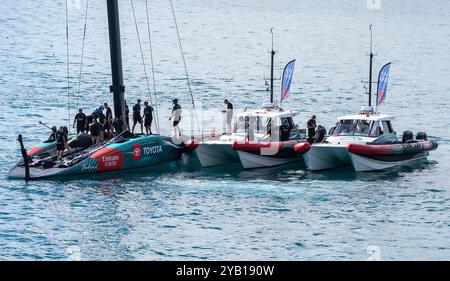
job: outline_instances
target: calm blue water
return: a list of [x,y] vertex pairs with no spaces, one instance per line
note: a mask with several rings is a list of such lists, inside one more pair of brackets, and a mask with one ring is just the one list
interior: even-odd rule
[[[109,174],[76,179],[29,182],[7,180],[6,175],[19,156],[15,135],[23,132],[27,146],[35,144],[47,136],[47,131],[36,123],[40,120],[57,125],[67,116],[65,22],[65,1],[2,1],[0,20],[0,123],[3,130],[0,139],[0,260],[51,259],[139,259],[149,260],[210,259],[367,260],[372,245],[384,260],[450,259],[450,135],[449,131],[450,59],[450,2],[445,0],[425,1],[381,1],[381,9],[369,10],[365,0],[331,1],[237,1],[175,0],[180,28],[196,101],[213,112],[222,110],[222,98],[229,97],[237,108],[257,108],[267,96],[262,78],[268,75],[270,27],[275,27],[276,69],[279,74],[285,62],[297,58],[291,97],[284,107],[305,111],[297,120],[302,124],[311,113],[318,115],[319,122],[329,128],[337,116],[356,112],[367,101],[361,81],[367,77],[368,24],[374,24],[375,69],[379,69],[385,62],[392,61],[389,94],[381,111],[396,114],[395,127],[398,133],[406,129],[427,131],[441,146],[423,164],[380,173],[355,173],[347,169],[313,173],[302,170],[300,165],[253,171],[241,171],[235,167],[211,169],[181,168],[171,165],[160,170],[135,171],[126,175]],[[189,96],[183,77],[183,69],[168,1],[151,1],[151,17],[161,128],[167,128],[171,97],[177,96],[188,108]],[[83,76],[79,105],[90,111],[103,101],[112,101],[107,89],[110,83],[106,1],[91,1],[89,13]],[[121,1],[124,71],[129,105],[138,97],[147,98],[146,85],[129,1]],[[79,11],[76,4],[70,6],[70,36],[71,110],[76,109],[85,0],[81,0]],[[134,0],[147,63],[149,63],[144,1]],[[205,122],[206,127],[219,129],[223,126]]]

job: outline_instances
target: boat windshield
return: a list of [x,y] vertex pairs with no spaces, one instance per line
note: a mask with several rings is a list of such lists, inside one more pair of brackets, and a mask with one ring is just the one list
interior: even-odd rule
[[234,126],[234,133],[247,133],[249,129],[256,133],[263,134],[267,134],[271,128],[270,123],[274,127],[278,127],[282,125],[286,120],[288,123],[290,128],[292,129],[296,128],[292,117],[288,117],[276,118],[273,122],[271,117],[260,116],[244,117],[241,116]]
[[376,137],[380,135],[379,123],[378,121],[356,120],[341,120],[337,125],[335,130],[333,134],[335,136],[367,136]]
[[234,127],[234,132],[237,133],[245,133],[251,130],[255,133],[259,133],[266,134],[267,132],[267,125],[271,122],[271,118],[265,117],[257,117],[254,116],[250,117],[240,117],[238,121],[236,123]]

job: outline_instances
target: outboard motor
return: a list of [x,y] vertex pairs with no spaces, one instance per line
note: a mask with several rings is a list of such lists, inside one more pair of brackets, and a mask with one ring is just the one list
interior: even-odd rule
[[413,141],[414,137],[413,133],[410,131],[404,131],[403,133],[402,142],[409,142]]
[[421,140],[425,141],[429,140],[427,138],[427,134],[424,132],[418,132],[416,136],[416,140]]

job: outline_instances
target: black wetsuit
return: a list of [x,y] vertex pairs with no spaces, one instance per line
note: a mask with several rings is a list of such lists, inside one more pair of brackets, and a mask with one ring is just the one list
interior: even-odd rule
[[110,107],[107,107],[106,110],[106,123],[104,127],[104,130],[108,130],[111,129],[112,117],[112,111]]
[[[181,106],[178,104],[176,104],[173,106],[172,113],[177,110],[181,109]],[[174,127],[178,125],[181,120],[181,116],[180,115],[179,120],[175,120],[173,121],[173,125]]]
[[52,132],[49,137],[48,139],[51,140],[55,140],[56,139],[56,135],[57,131],[52,131]]
[[112,123],[113,128],[114,126],[115,131],[117,134],[122,132],[123,130],[123,124],[124,126],[122,119],[120,118],[116,118]]
[[104,129],[106,127],[106,125],[104,125],[106,120],[106,116],[101,112],[97,113],[99,115],[97,115],[99,123],[101,124]]
[[149,105],[144,108],[144,117],[145,115],[144,122],[144,126],[147,127],[151,127],[153,119],[153,107]]
[[94,114],[90,114],[92,115],[88,115],[87,118],[87,123],[85,127],[86,132],[87,132],[90,125],[93,121],[94,119]]
[[141,107],[140,104],[135,104],[133,107],[133,122],[136,123],[142,123],[142,119],[140,111],[141,111]]
[[322,129],[317,130],[315,137],[315,142],[319,143],[323,141],[325,137],[326,133],[326,129],[324,128],[320,128]]
[[75,118],[77,125],[77,134],[81,133],[79,132],[84,132],[86,129],[86,124],[87,116],[83,113],[80,113],[76,114]]
[[[308,128],[308,134],[308,138],[311,138],[315,136],[316,132],[316,131],[315,127],[310,127],[312,128]],[[316,122],[315,119],[310,119],[309,121],[308,119],[307,125],[308,127],[311,126],[316,126]]]
[[57,151],[64,151],[65,147],[65,143],[68,139],[67,134],[62,130],[58,130],[56,133],[56,147]]
[[227,105],[227,109],[230,110],[234,109],[233,108],[232,102],[231,104],[230,101]]
[[103,130],[103,126],[99,122],[95,122],[97,123],[92,124],[90,128],[90,132],[93,137],[95,137],[99,136],[101,131]]

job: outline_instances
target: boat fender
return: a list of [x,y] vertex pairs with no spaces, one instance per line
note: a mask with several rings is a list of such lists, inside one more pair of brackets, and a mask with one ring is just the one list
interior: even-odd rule
[[300,153],[305,153],[309,151],[310,149],[310,144],[307,142],[303,142],[295,144],[294,149],[296,151]]
[[191,140],[184,142],[184,144],[185,148],[191,150],[195,150],[199,145],[199,143],[195,140]]

